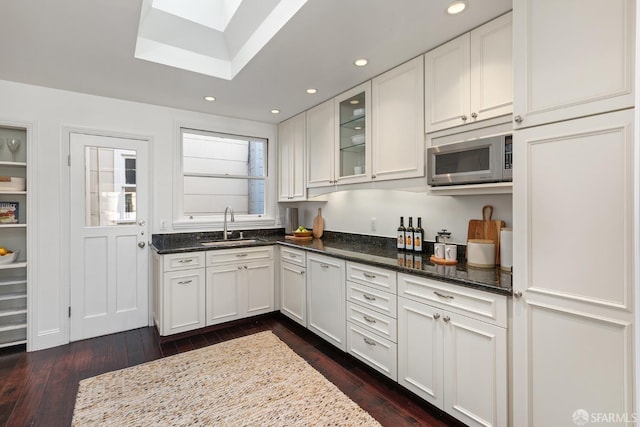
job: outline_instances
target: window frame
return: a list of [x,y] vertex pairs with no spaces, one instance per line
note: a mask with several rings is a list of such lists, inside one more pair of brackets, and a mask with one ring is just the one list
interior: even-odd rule
[[228,229],[269,228],[277,227],[276,212],[277,208],[274,197],[276,193],[275,185],[276,177],[272,175],[277,168],[275,155],[276,151],[276,126],[266,123],[254,122],[238,119],[229,119],[227,120],[242,122],[242,126],[235,127],[196,123],[175,123],[175,129],[174,144],[175,148],[173,182],[173,229],[182,229],[222,228],[224,221],[224,215],[195,216],[184,215],[184,188],[183,143],[182,138],[183,130],[194,132],[209,133],[260,139],[266,141],[267,162],[265,167],[266,173],[264,177],[265,198],[265,210],[262,216],[254,215],[235,214],[235,222],[228,221]]

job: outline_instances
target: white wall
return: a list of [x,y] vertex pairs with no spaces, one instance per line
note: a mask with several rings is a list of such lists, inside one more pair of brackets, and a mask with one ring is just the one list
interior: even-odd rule
[[33,259],[37,259],[37,266],[31,266],[30,316],[29,333],[31,337],[29,349],[34,350],[62,344],[68,342],[68,326],[67,307],[69,303],[68,277],[69,261],[68,257],[69,241],[65,228],[64,212],[68,209],[68,194],[66,177],[68,142],[64,138],[64,127],[80,128],[146,137],[151,138],[152,192],[151,216],[148,220],[151,234],[160,232],[160,219],[166,219],[168,228],[162,232],[170,232],[173,213],[173,171],[175,167],[177,124],[212,127],[221,132],[263,136],[274,142],[278,128],[274,125],[87,95],[15,83],[0,80],[0,120],[33,123],[34,127],[32,146],[36,162],[35,181],[28,184],[37,199],[38,212],[29,221],[29,232],[36,232]]
[[[400,215],[405,217],[405,227],[409,216],[414,217],[414,227],[417,223],[417,217],[421,217],[426,241],[433,241],[437,232],[444,228],[452,232],[451,239],[455,243],[466,244],[469,219],[482,219],[482,207],[488,204],[494,207],[492,219],[504,220],[508,228],[512,225],[512,195],[452,196],[430,196],[425,192],[417,192],[363,189],[365,190],[342,191],[329,194],[326,202],[308,202],[292,204],[280,204],[284,209],[288,206],[299,208],[299,224],[311,227],[318,208],[322,208],[322,215],[325,221],[326,230],[387,237],[395,237]],[[376,218],[376,231],[371,230],[371,218]]]

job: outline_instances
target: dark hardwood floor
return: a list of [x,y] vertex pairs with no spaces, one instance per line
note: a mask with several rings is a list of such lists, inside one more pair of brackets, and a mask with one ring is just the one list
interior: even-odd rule
[[70,426],[79,380],[123,368],[269,329],[384,426],[461,426],[455,420],[403,389],[393,382],[281,315],[277,314],[255,319],[229,327],[181,338],[174,341],[160,342],[154,328],[144,328],[77,342],[47,350],[25,353],[24,347],[0,350],[0,426]]

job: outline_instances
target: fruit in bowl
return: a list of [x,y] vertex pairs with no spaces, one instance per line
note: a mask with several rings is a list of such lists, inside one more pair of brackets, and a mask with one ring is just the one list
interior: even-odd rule
[[14,262],[17,258],[19,251],[20,250],[14,251],[8,250],[4,247],[0,247],[0,265],[3,264],[9,264]]
[[312,231],[310,231],[304,227],[302,226],[299,227],[293,232],[294,236],[299,237],[308,237],[312,235]]

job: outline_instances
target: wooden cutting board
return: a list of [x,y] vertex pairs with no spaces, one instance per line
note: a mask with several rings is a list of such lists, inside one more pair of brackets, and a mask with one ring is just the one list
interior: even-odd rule
[[312,231],[313,229],[313,237],[318,239],[322,237],[324,229],[324,220],[321,214],[321,208],[318,208],[318,213],[313,222]]
[[470,220],[468,228],[468,239],[484,239],[491,240],[495,243],[496,257],[496,265],[500,264],[499,252],[500,250],[499,246],[500,242],[500,229],[506,226],[503,220],[492,220],[493,208],[491,205],[485,205],[482,209],[483,220]]

